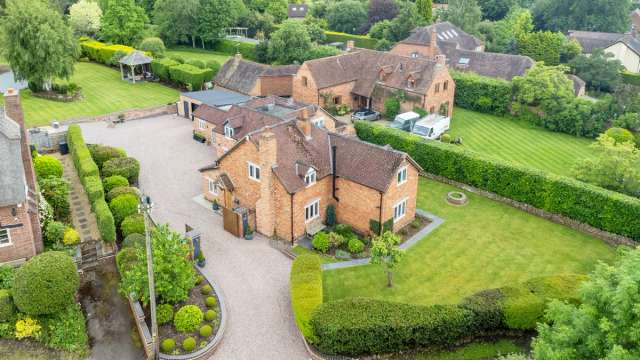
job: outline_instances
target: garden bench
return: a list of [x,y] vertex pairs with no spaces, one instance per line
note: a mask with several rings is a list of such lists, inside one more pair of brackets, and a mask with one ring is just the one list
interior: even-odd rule
[[311,221],[305,225],[306,234],[312,237],[319,232],[325,229],[326,227],[322,222],[320,218]]

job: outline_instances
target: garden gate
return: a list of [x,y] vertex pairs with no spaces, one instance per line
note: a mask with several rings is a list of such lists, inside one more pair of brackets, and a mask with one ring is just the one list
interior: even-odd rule
[[226,231],[232,234],[237,237],[243,237],[242,224],[242,215],[226,207],[222,207],[224,228]]

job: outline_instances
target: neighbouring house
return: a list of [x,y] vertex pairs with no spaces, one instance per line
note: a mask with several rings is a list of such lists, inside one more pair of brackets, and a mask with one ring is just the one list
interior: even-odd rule
[[640,9],[636,9],[634,10],[633,10],[630,16],[631,18],[631,23],[635,30],[640,30]]
[[428,59],[432,59],[437,55],[441,53],[440,49],[445,46],[456,49],[474,51],[484,51],[485,47],[483,42],[477,38],[465,32],[449,22],[439,22],[429,26],[417,28],[413,30],[408,38],[399,42],[391,49],[391,53],[411,57],[423,57]]
[[268,126],[248,134],[212,165],[200,169],[205,199],[216,201],[226,209],[245,209],[254,214],[255,224],[252,228],[269,237],[273,236],[293,242],[307,234],[312,234],[322,228],[328,206],[334,205],[338,222],[351,225],[355,231],[369,235],[377,224],[389,224],[396,231],[409,224],[415,218],[418,178],[422,170],[406,153],[364,142],[354,137],[343,136],[315,126],[308,117],[300,116],[296,119]]
[[280,65],[282,66],[260,64],[255,62],[244,60],[240,54],[236,54],[234,57],[225,62],[213,80],[217,89],[223,89],[250,96],[267,96],[272,95],[288,97],[292,95],[292,80],[298,70],[299,65]]
[[193,120],[193,113],[202,105],[206,105],[217,108],[227,108],[233,105],[246,102],[251,99],[251,97],[233,92],[216,89],[214,90],[207,90],[182,93],[178,104],[178,113],[179,115]]
[[0,109],[0,153],[2,157],[0,164],[0,263],[19,263],[43,251],[43,244],[38,212],[38,197],[35,177],[20,98],[18,91],[9,88],[4,94],[5,104],[5,110]]
[[302,20],[305,18],[308,11],[308,5],[304,4],[289,4],[288,7],[288,18],[291,19],[298,20]]
[[344,106],[351,108],[370,108],[383,112],[385,108],[384,103],[387,98],[397,96],[402,99],[400,111],[408,111],[418,106],[432,113],[437,112],[447,116],[452,116],[455,85],[447,69],[445,56],[438,56],[434,59],[414,58],[385,52],[356,48],[344,54],[306,61],[302,64],[293,80],[293,96],[297,101],[318,105],[324,108]]
[[640,38],[638,37],[637,28],[633,28],[631,32],[626,34],[582,31],[569,30],[569,37],[576,40],[582,47],[584,54],[591,54],[596,49],[604,49],[604,51],[613,55],[613,58],[620,61],[627,71],[636,73],[640,72]]
[[201,106],[194,112],[193,131],[201,134],[214,149],[218,156],[222,156],[239,141],[252,132],[265,127],[302,116],[308,118],[315,127],[325,128],[332,132],[337,131],[351,133],[350,129],[344,129],[351,126],[339,122],[329,114],[318,106],[299,103],[289,99],[273,96],[262,98],[255,98],[228,108],[222,109],[206,105]]

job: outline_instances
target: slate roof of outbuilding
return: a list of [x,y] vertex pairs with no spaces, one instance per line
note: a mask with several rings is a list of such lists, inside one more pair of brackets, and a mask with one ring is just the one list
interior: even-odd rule
[[237,104],[245,102],[251,99],[249,96],[244,95],[233,92],[216,89],[212,90],[207,90],[190,92],[186,92],[182,94],[182,95],[199,101],[210,106],[218,107]]
[[428,26],[415,28],[411,33],[409,37],[404,40],[400,41],[400,43],[421,45],[426,46],[430,45],[432,31],[435,30],[437,35],[437,45],[440,46],[453,44],[458,48],[466,50],[474,50],[483,45],[482,41],[475,37],[465,32],[461,29],[450,23],[445,21]]
[[12,120],[6,117],[2,108],[0,108],[0,153],[2,156],[2,161],[0,161],[0,206],[15,205],[26,201],[26,189],[25,174],[21,152],[21,133],[19,125]]

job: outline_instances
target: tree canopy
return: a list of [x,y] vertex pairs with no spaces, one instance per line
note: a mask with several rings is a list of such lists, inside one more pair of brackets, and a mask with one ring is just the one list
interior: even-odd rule
[[481,0],[480,3],[483,18],[488,20],[495,21],[500,20],[506,16],[515,4],[515,0]]
[[289,64],[295,62],[301,62],[305,61],[308,54],[312,47],[311,39],[304,25],[300,22],[293,20],[289,20],[284,22],[280,29],[273,33],[268,45],[268,57],[278,63],[283,64]]
[[442,12],[442,19],[448,21],[471,34],[478,34],[478,26],[482,18],[482,12],[477,0],[449,0],[447,10]]
[[344,0],[346,1],[336,2],[328,6],[326,13],[326,17],[328,21],[329,27],[333,30],[346,33],[357,34],[366,29],[366,27],[368,20],[368,15],[364,6],[360,1],[354,0]]
[[618,32],[622,33],[629,30],[629,15],[631,10],[632,0],[538,0],[533,8],[535,25],[540,29],[565,32],[569,30],[578,30],[608,32]]
[[88,36],[93,36],[100,30],[102,11],[96,2],[88,0],[81,0],[77,3],[72,5],[69,9],[69,23],[76,34]]
[[[157,25],[161,36],[166,44],[175,44],[182,41],[191,40],[193,46],[195,46],[195,38],[198,34],[198,17],[201,11],[200,4],[200,0],[156,0],[153,12],[153,22]],[[213,23],[210,25],[215,28],[217,24]]]
[[142,38],[144,29],[148,22],[148,18],[143,8],[139,6],[132,0],[109,0],[106,3],[102,20],[102,28],[99,34],[100,38],[107,42],[129,45],[133,45]]
[[47,86],[56,78],[67,79],[73,74],[75,60],[80,55],[79,45],[74,37],[71,29],[64,21],[61,14],[55,10],[46,2],[41,0],[28,1],[16,0],[7,0],[6,14],[0,26],[0,31],[3,45],[0,49],[1,54],[9,63],[17,80],[28,80],[30,88],[34,90],[41,90]]
[[613,54],[608,53],[601,49],[596,49],[590,56],[580,55],[572,60],[569,65],[574,73],[585,81],[591,90],[613,92],[621,82],[621,72],[624,68],[619,60],[615,59]]
[[234,26],[247,11],[242,0],[201,0],[201,7],[198,11],[197,18],[198,28],[197,26],[198,35],[205,41],[214,42],[221,38],[222,34],[224,28]]

